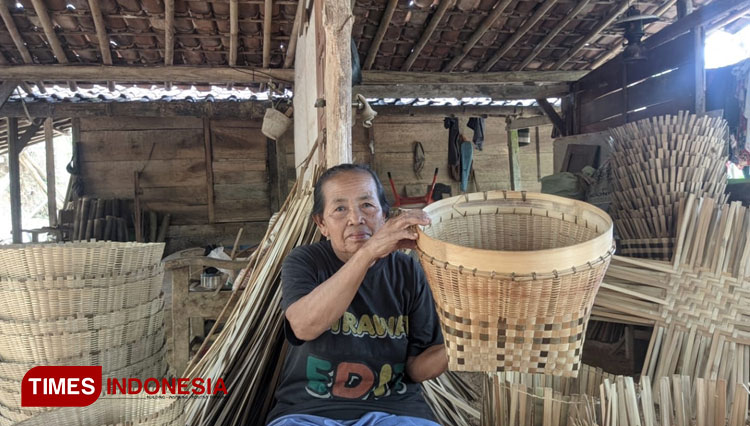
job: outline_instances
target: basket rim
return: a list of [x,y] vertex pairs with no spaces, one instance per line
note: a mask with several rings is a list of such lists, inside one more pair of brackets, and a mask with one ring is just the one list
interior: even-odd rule
[[[438,211],[448,208],[465,216],[470,209],[477,210],[481,215],[481,206],[477,208],[478,204],[485,201],[506,200],[522,202],[542,201],[566,210],[578,212],[602,223],[604,229],[598,230],[599,235],[587,241],[563,247],[538,250],[514,251],[478,249],[447,242],[428,236],[424,231],[424,226],[417,227],[418,236],[417,247],[422,252],[437,259],[450,259],[450,263],[490,271],[528,275],[556,270],[561,271],[599,258],[612,249],[613,237],[613,221],[607,213],[593,205],[580,201],[552,195],[522,191],[496,190],[459,195],[438,201],[427,206],[423,210],[432,216]],[[466,208],[463,212],[455,206],[475,204]]]

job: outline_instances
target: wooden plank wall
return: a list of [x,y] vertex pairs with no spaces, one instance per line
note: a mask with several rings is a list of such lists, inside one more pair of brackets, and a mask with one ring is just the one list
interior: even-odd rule
[[[190,246],[214,243],[231,244],[237,231],[242,226],[246,227],[242,243],[256,243],[262,236],[270,216],[268,182],[266,166],[266,139],[260,132],[261,121],[206,120],[210,128],[210,143],[205,143],[204,120],[198,117],[147,118],[143,117],[81,118],[79,154],[85,195],[98,198],[134,199],[133,171],[141,171],[140,184],[142,188],[141,202],[144,209],[171,215],[171,226],[168,235],[168,253]],[[215,217],[213,224],[209,219],[209,195],[207,173],[212,173]],[[206,167],[206,147],[211,149],[212,159],[210,167]]]
[[692,33],[687,33],[648,51],[646,61],[623,64],[622,54],[588,74],[574,85],[575,101],[575,119],[574,133],[589,133],[603,130],[647,117],[686,110],[695,111],[695,58],[694,37]]
[[[353,156],[355,162],[369,164],[378,174],[386,189],[389,200],[393,200],[387,174],[390,170],[401,196],[406,195],[405,186],[411,186],[410,190],[422,194],[431,182],[434,169],[439,168],[438,182],[451,185],[453,195],[459,194],[459,183],[451,179],[448,172],[448,131],[443,124],[443,117],[433,115],[413,116],[379,115],[370,129],[374,136],[375,158],[370,153],[368,135],[358,120],[353,129]],[[474,167],[480,190],[510,189],[506,125],[504,117],[490,117],[485,120],[485,139],[483,151],[474,150]],[[537,161],[534,129],[531,128],[531,145],[521,147],[519,157],[521,168],[521,189],[532,191],[540,191],[541,185],[537,178]],[[553,167],[553,146],[551,137],[552,125],[539,127],[541,176],[551,175]],[[413,146],[415,141],[421,141],[425,151],[425,164],[419,180],[413,171]],[[472,141],[473,131],[465,126],[470,116],[457,116],[465,138]],[[474,183],[469,183],[469,192],[475,191]]]

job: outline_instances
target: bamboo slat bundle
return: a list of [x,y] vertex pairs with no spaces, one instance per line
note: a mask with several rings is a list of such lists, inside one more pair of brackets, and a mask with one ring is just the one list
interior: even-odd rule
[[[675,375],[661,378],[658,383],[652,384],[649,376],[643,376],[637,385],[631,377],[609,375],[589,368],[583,368],[578,379],[570,379],[554,382],[554,378],[547,376],[524,378],[490,374],[485,381],[485,395],[481,422],[482,426],[698,426],[746,426],[749,391],[746,384],[729,384],[724,380],[697,379],[693,384],[688,376]],[[582,382],[581,377],[586,371],[591,375]],[[652,393],[652,389],[660,389],[658,394]]]
[[613,149],[612,159],[613,187],[612,198],[613,206],[612,213],[616,228],[622,240],[619,252],[624,255],[669,260],[674,250],[673,242],[675,237],[679,204],[690,194],[715,198],[719,202],[725,202],[726,175],[725,167],[728,132],[727,122],[722,119],[705,116],[698,116],[681,112],[676,115],[654,117],[627,124],[610,130]]

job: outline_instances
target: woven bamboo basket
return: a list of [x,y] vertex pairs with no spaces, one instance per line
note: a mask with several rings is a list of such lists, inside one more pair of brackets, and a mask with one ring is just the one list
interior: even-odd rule
[[452,197],[429,205],[424,209],[432,219],[432,224],[419,229],[418,254],[434,296],[443,332],[451,371],[511,371],[577,376],[586,327],[594,298],[613,252],[612,221],[604,211],[586,203],[549,195],[520,192],[493,191]]
[[25,244],[9,245],[0,247],[0,277],[8,279],[25,279],[39,277],[73,277],[88,278],[126,274],[135,271],[154,266],[159,264],[164,250],[164,243],[79,242],[52,244]]
[[55,425],[78,426],[115,425],[148,425],[157,426],[178,425],[185,426],[185,407],[187,403],[187,398],[176,398],[168,396],[164,399],[147,398],[139,395],[133,395],[121,398],[114,398],[102,397],[93,404],[86,407],[67,407],[41,413],[30,417],[20,410],[11,410],[0,406],[0,425],[11,424],[7,419],[25,426],[44,426]]
[[155,333],[161,329],[164,323],[163,310],[159,310],[152,316],[138,319],[134,321],[108,328],[103,328],[72,333],[46,334],[16,334],[6,333],[0,334],[0,360],[22,362],[38,359],[52,360],[77,356],[84,352],[92,353],[102,351],[131,342],[139,341],[144,337]]
[[138,306],[159,298],[163,284],[163,268],[160,266],[144,269],[132,274],[83,279],[67,278],[55,278],[31,280],[14,279],[10,280],[0,280],[0,319],[25,321],[63,318],[78,315],[98,315]]

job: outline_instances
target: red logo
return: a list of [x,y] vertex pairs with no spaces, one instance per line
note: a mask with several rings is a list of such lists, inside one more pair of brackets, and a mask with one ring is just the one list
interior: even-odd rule
[[38,366],[29,370],[23,378],[21,390],[21,406],[26,407],[81,407],[90,405],[96,401],[101,394],[102,382],[102,366]]

